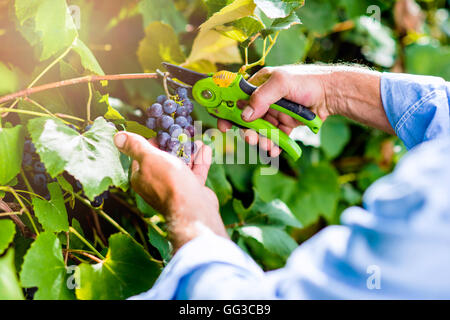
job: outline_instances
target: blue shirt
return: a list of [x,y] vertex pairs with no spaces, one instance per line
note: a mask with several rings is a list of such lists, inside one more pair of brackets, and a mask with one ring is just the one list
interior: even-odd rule
[[411,151],[402,159],[393,173],[380,179],[367,190],[364,197],[364,208],[352,207],[343,212],[341,219],[342,225],[327,227],[297,248],[292,254],[284,268],[266,273],[245,253],[231,241],[211,234],[205,234],[185,244],[175,255],[151,290],[133,298],[138,299],[416,299],[441,298],[450,299],[450,118],[449,109],[450,85],[441,78],[387,73],[381,77],[381,92],[384,108],[391,124],[397,134]]

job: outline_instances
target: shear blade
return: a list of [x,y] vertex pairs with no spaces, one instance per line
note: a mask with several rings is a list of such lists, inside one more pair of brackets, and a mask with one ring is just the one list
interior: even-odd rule
[[205,74],[197,72],[172,64],[163,62],[162,65],[167,69],[169,73],[172,78],[175,78],[191,86],[192,86],[198,81],[205,78],[210,77],[206,74]]

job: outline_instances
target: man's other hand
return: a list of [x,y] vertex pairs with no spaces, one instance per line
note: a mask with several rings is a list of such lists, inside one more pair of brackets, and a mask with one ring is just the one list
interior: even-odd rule
[[211,149],[200,142],[196,142],[197,146],[197,151],[192,157],[191,165],[187,166],[179,159],[157,148],[152,141],[148,141],[142,137],[132,133],[120,132],[115,136],[114,141],[119,150],[133,159],[132,165],[131,184],[134,190],[149,204],[165,216],[169,227],[169,235],[175,250],[179,248],[185,243],[209,229],[219,235],[228,237],[218,210],[218,199],[212,190],[206,187],[205,183],[211,163],[212,153]]

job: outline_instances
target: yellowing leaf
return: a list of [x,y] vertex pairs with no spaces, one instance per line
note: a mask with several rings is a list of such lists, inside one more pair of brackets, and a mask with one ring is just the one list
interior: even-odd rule
[[229,38],[214,30],[210,30],[206,31],[200,31],[194,42],[191,53],[186,62],[189,64],[199,60],[207,60],[213,63],[222,63],[226,64],[233,63],[241,63],[242,61],[240,53],[235,40]]
[[156,69],[161,68],[161,62],[167,62],[177,64],[184,62],[185,57],[180,47],[177,36],[172,27],[166,24],[159,22],[153,22],[145,29],[145,38],[141,40],[137,53],[140,64],[145,72],[154,72]]
[[245,17],[252,15],[256,7],[253,0],[235,0],[230,4],[226,6],[212,16],[205,22],[200,26],[200,31],[206,31],[213,28],[239,19]]

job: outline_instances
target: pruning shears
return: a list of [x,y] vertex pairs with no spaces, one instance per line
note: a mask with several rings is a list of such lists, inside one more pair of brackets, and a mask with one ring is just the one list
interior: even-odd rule
[[[204,107],[209,113],[215,117],[227,120],[238,126],[255,130],[260,134],[274,141],[295,160],[301,157],[302,151],[299,145],[293,140],[288,135],[266,120],[260,119],[249,122],[244,121],[241,117],[242,110],[237,107],[237,100],[248,100],[251,94],[255,91],[257,87],[251,84],[244,79],[242,75],[228,71],[219,71],[215,73],[206,74],[197,72],[175,65],[168,63],[163,63],[163,65],[168,71],[168,75],[166,79],[171,87],[175,89],[179,87],[186,88],[191,98]],[[322,125],[321,119],[309,109],[302,105],[293,102],[283,98],[270,106],[271,108],[287,114],[308,126],[312,132],[317,133]],[[164,75],[159,71],[159,75]]]

